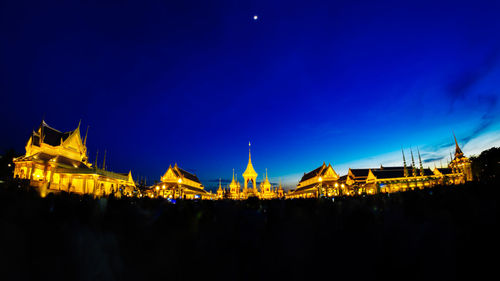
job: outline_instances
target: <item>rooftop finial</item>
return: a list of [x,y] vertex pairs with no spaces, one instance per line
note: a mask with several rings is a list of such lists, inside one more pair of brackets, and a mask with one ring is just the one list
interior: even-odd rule
[[414,161],[414,157],[412,151],[412,150],[410,147],[412,162],[412,173],[413,177],[416,177],[416,170]]
[[106,166],[105,167],[106,157],[106,152],[107,152],[105,148],[104,154],[104,158],[103,162],[102,169],[105,170]]
[[463,152],[461,150],[459,146],[455,135],[453,131],[453,133],[455,144],[455,158],[459,158],[458,159],[462,157],[463,156]]
[[419,148],[417,147],[418,154],[420,167],[420,176],[424,176],[424,171],[422,162],[420,152],[419,153]]
[[85,147],[86,145],[87,138],[89,126],[87,126],[86,132],[83,144]]
[[404,171],[404,176],[407,177],[408,177],[408,172],[406,162],[403,148],[401,148],[403,157]]
[[96,153],[95,164],[95,168],[98,168],[98,161],[97,163],[98,159],[98,152],[99,152],[97,149]]

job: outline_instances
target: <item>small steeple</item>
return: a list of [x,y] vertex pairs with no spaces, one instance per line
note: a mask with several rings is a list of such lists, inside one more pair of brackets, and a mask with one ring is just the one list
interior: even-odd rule
[[251,163],[251,144],[249,140],[249,163]]
[[95,168],[98,168],[98,152],[99,152],[97,149],[96,153],[95,164]]
[[424,176],[424,171],[422,162],[420,152],[419,153],[419,148],[417,147],[418,154],[420,167],[420,176]]
[[459,146],[455,135],[453,131],[453,133],[455,144],[455,158],[459,159],[459,158],[463,157],[463,153],[460,148]]
[[408,177],[408,171],[405,158],[404,151],[402,147],[403,162],[404,166],[404,176],[407,177]]
[[417,173],[416,175],[416,169],[414,161],[414,158],[411,147],[410,150],[411,150],[412,166],[412,173],[413,177],[416,177]]
[[107,152],[105,148],[104,154],[104,158],[102,168],[104,170],[106,170],[105,161],[106,163],[106,152]]
[[45,122],[43,117],[42,122],[40,126],[40,136],[39,145],[40,147],[43,142],[44,140],[44,128],[46,123]]
[[83,145],[86,146],[87,137],[88,133],[89,126],[87,126],[86,133],[84,139]]

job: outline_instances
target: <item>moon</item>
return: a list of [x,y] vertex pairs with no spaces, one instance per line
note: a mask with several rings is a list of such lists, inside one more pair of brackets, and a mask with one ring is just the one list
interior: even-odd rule
[[254,15],[253,18],[253,20],[256,20],[254,21],[258,20],[258,15]]

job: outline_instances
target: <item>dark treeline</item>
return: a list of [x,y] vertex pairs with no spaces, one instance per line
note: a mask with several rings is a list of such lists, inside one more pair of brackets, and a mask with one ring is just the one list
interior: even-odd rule
[[137,280],[152,279],[159,275],[164,279],[210,279],[239,280],[276,278],[309,280],[316,277],[325,276],[330,279],[431,279],[484,278],[493,271],[496,244],[496,184],[471,183],[459,186],[450,186],[385,195],[315,200],[177,201],[175,205],[165,200],[94,198],[67,194],[51,194],[42,199],[33,191],[21,189],[14,183],[0,187],[0,275],[3,280]]

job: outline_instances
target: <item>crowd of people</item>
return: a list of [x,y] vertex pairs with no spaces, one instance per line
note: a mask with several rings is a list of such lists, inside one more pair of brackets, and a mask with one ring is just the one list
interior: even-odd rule
[[182,280],[199,278],[237,280],[277,278],[299,279],[325,276],[333,278],[364,279],[455,279],[466,276],[477,279],[494,268],[494,258],[489,258],[496,240],[496,185],[473,183],[457,186],[446,186],[408,192],[358,197],[339,197],[330,199],[260,200],[228,201],[173,201],[143,198],[99,198],[62,193],[40,198],[36,192],[13,182],[0,186],[0,267],[3,280],[45,279],[58,280],[143,280],[162,276],[166,279]]

